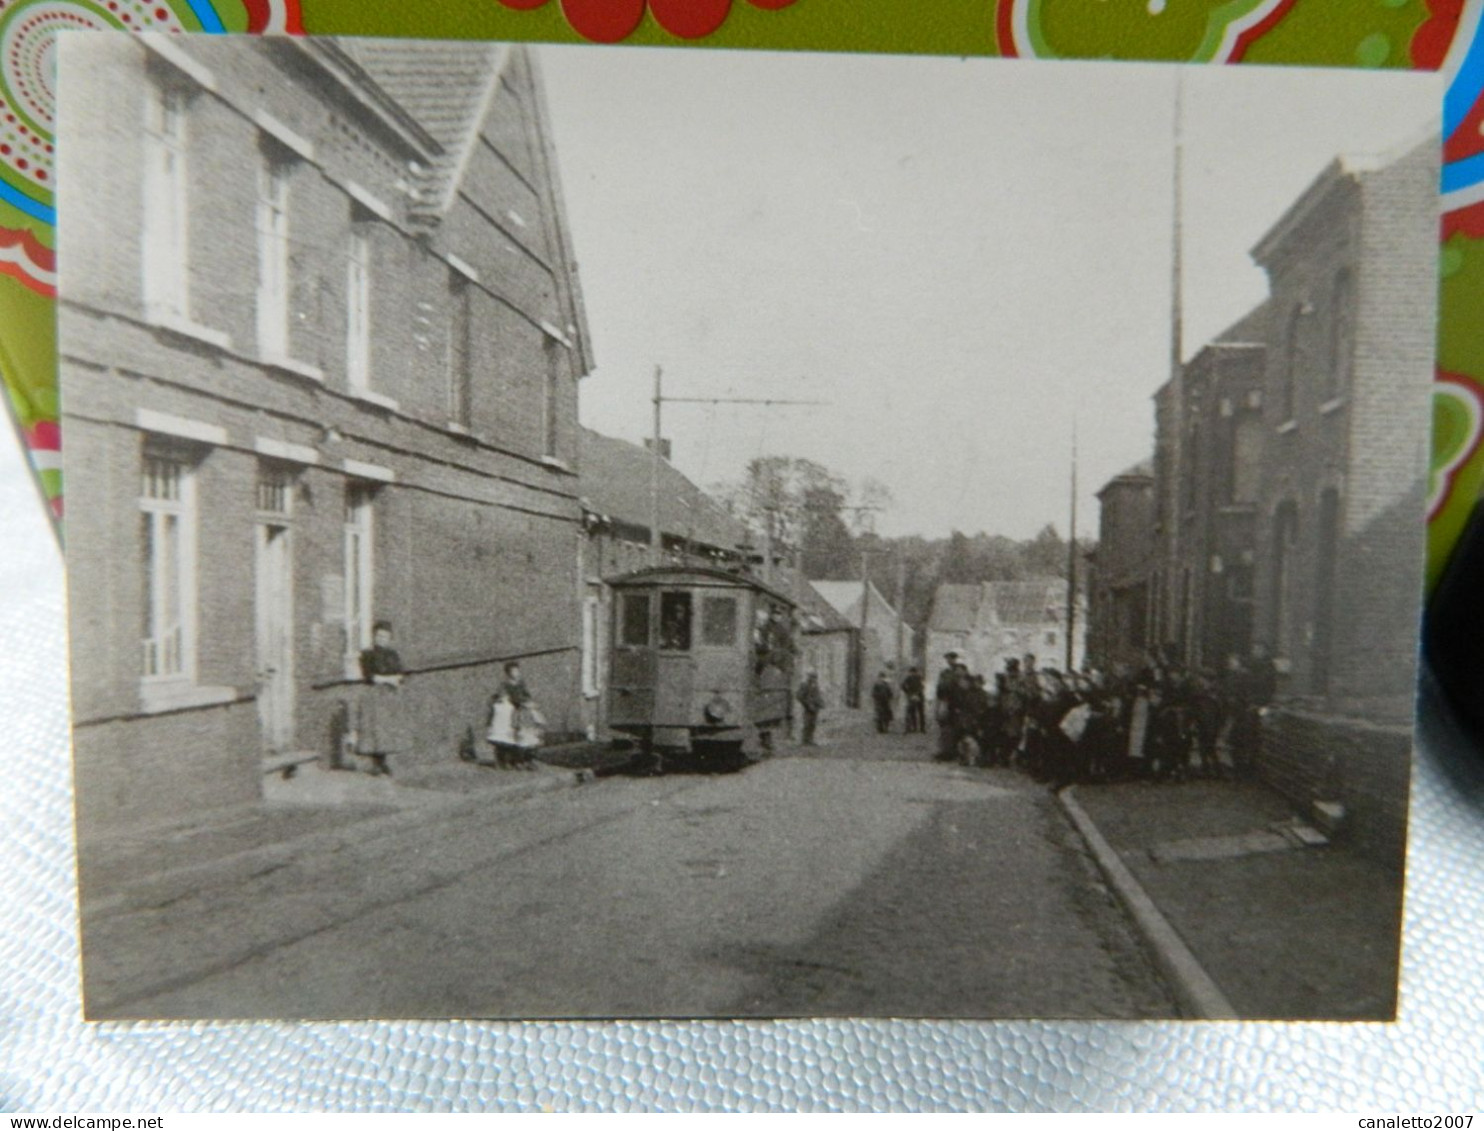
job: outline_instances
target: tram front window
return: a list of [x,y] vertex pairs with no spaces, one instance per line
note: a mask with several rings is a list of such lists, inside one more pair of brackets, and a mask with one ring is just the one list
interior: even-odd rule
[[692,633],[692,597],[690,593],[680,592],[662,593],[660,611],[661,617],[660,646],[661,650],[687,651],[691,649]]
[[620,639],[623,646],[634,647],[648,647],[650,643],[650,599],[647,593],[628,593],[623,596],[623,601]]
[[707,646],[730,647],[736,644],[738,609],[736,598],[709,595],[702,600],[702,643]]

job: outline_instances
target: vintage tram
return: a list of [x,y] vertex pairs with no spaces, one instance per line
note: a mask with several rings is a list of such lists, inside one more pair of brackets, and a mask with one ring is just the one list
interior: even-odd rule
[[794,603],[787,596],[744,575],[711,568],[675,566],[644,569],[608,581],[614,597],[605,711],[609,729],[634,739],[653,768],[739,769],[757,749],[769,749],[773,730],[790,724],[794,651],[792,626]]

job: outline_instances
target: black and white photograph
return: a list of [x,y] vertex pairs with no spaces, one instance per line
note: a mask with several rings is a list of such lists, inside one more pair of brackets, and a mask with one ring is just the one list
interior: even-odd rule
[[85,1016],[108,1019],[715,1018],[824,1017],[1392,1020],[1396,1015],[1436,318],[1440,80],[1432,74],[375,40],[82,34],[59,36],[59,314],[80,923]]

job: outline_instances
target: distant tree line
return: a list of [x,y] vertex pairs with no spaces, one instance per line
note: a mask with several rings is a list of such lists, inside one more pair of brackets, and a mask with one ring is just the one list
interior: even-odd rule
[[[892,504],[891,491],[874,479],[853,484],[815,461],[794,457],[773,456],[752,460],[741,481],[716,485],[709,489],[732,514],[746,523],[761,546],[771,537],[775,549],[801,555],[804,575],[811,580],[859,580],[863,571],[888,601],[895,601],[900,579],[904,617],[916,629],[926,626],[935,590],[943,583],[966,584],[1047,577],[1066,577],[1069,565],[1068,542],[1050,522],[1031,539],[1018,540],[997,534],[952,532],[947,538],[883,537],[874,532],[874,515]],[[1078,587],[1085,590],[1087,573],[1085,554],[1096,546],[1093,540],[1078,538]]]

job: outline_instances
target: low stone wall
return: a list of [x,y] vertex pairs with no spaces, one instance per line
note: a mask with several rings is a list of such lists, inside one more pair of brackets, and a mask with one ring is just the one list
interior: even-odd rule
[[1262,746],[1258,761],[1259,776],[1307,813],[1314,801],[1337,801],[1345,807],[1345,818],[1338,839],[1379,862],[1399,867],[1404,855],[1413,743],[1411,726],[1381,724],[1276,706],[1264,712]]

